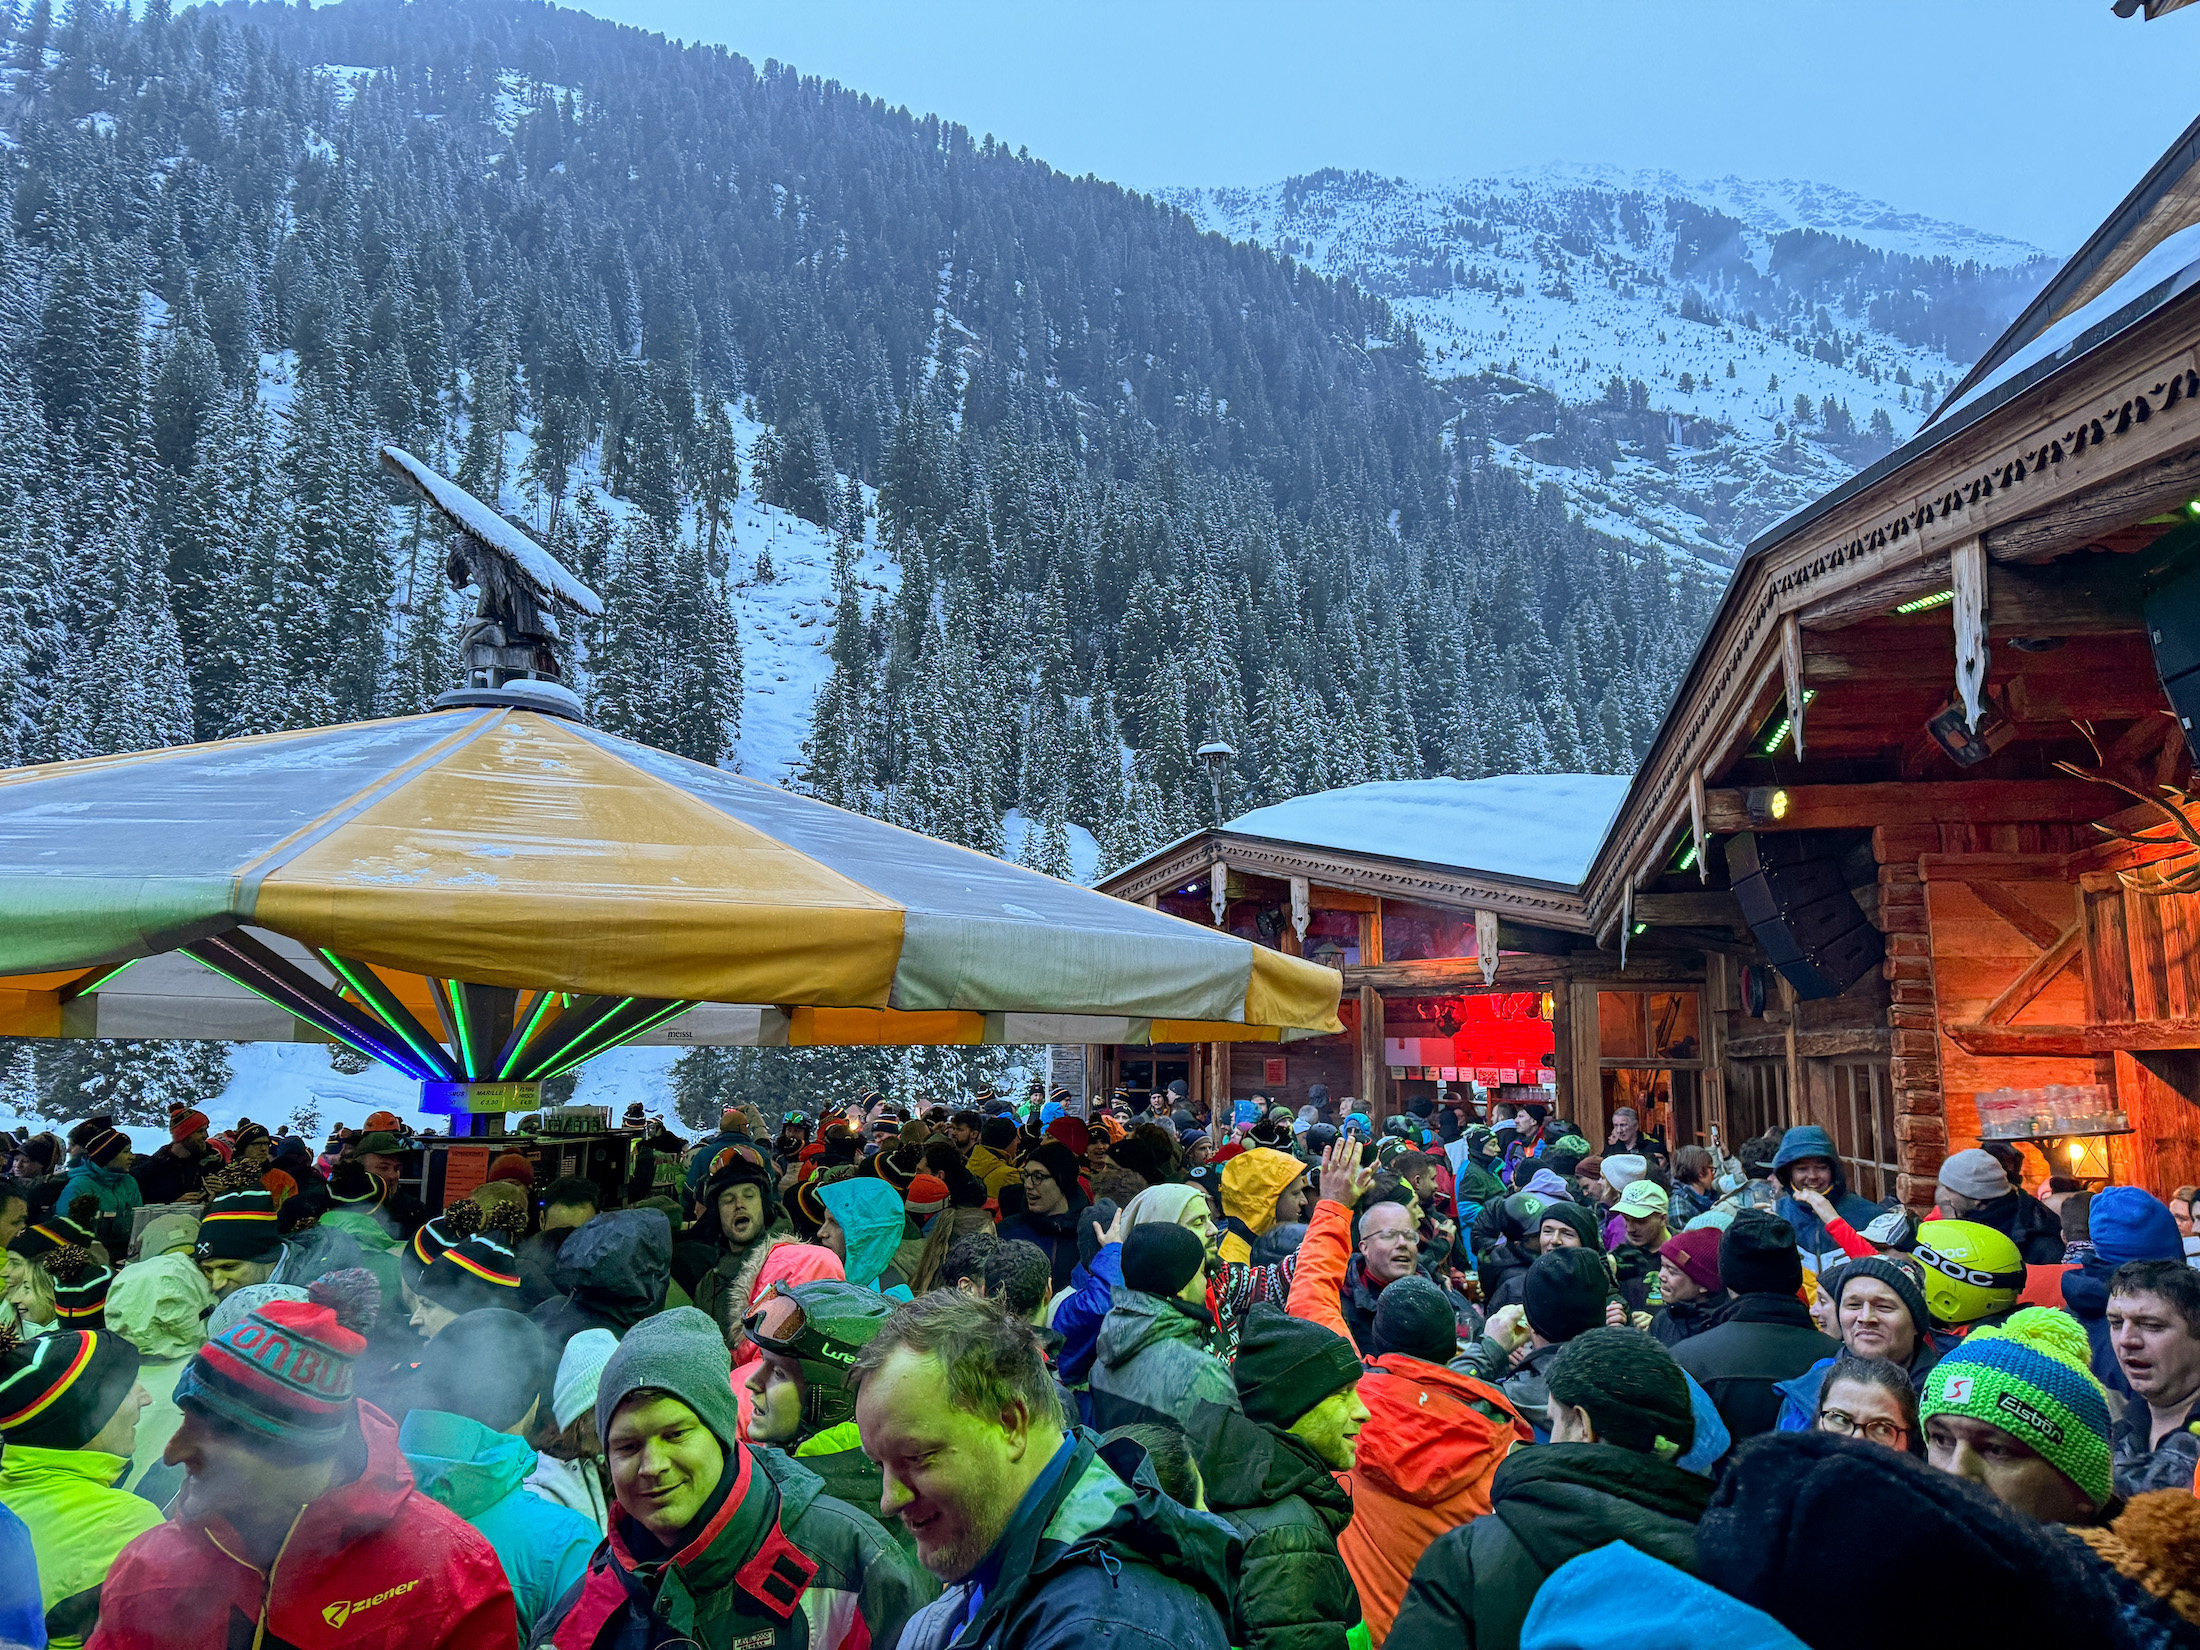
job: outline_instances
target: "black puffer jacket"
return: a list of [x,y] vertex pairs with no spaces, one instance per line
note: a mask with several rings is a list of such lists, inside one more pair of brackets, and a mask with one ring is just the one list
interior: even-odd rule
[[1492,1482],[1492,1512],[1442,1536],[1425,1551],[1415,1569],[1405,1601],[1385,1641],[1385,1650],[1517,1650],[1522,1625],[1538,1590],[1553,1571],[1573,1558],[1618,1540],[1685,1572],[1695,1569],[1695,1526],[1709,1502],[1711,1482],[1653,1457],[1610,1445],[1568,1443],[1516,1450],[1499,1468]]
[[2059,1265],[2067,1252],[2059,1217],[2036,1198],[2020,1190],[2014,1189],[2000,1197],[1986,1202],[1960,1218],[2001,1231],[2013,1241],[2027,1266]]
[[1839,1343],[1817,1331],[1803,1303],[1791,1296],[1749,1292],[1737,1298],[1717,1327],[1672,1347],[1674,1359],[1706,1391],[1735,1441],[1774,1430],[1783,1403],[1777,1383],[1793,1379],[1839,1351]]
[[1353,1501],[1307,1445],[1284,1429],[1251,1421],[1233,1409],[1203,1401],[1186,1428],[1198,1455],[1208,1508],[1226,1519],[1245,1542],[1242,1565],[1234,1579],[1231,1644],[1239,1650],[1343,1650],[1349,1629],[1362,1618],[1357,1592],[1335,1542],[1353,1516]]
[[1729,1291],[1723,1290],[1666,1305],[1653,1318],[1648,1332],[1663,1345],[1673,1347],[1722,1323],[1735,1298]]

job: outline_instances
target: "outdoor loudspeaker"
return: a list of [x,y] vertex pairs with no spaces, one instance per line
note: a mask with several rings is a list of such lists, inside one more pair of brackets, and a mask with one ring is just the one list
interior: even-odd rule
[[2144,620],[2163,688],[2190,748],[2200,759],[2200,740],[2195,737],[2195,719],[2200,717],[2200,562],[2196,562],[2146,595],[2143,604]]
[[1818,832],[1762,834],[1742,832],[1729,839],[1726,850],[1732,890],[1767,958],[1806,1000],[1837,996],[1876,966],[1884,955],[1883,939],[1850,892],[1840,864],[1841,845]]

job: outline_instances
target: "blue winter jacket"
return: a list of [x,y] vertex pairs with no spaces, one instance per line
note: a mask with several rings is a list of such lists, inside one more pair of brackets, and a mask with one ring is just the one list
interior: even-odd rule
[[511,1583],[523,1641],[537,1619],[582,1578],[603,1533],[583,1514],[548,1500],[523,1486],[538,1462],[535,1450],[519,1435],[496,1432],[475,1420],[448,1412],[415,1409],[404,1419],[398,1443],[421,1492],[466,1520],[492,1545]]
[[15,1513],[0,1505],[0,1643],[25,1646],[25,1650],[44,1650],[48,1638],[35,1554],[27,1527]]
[[1519,1635],[1520,1650],[1635,1650],[1644,1643],[1686,1644],[1693,1650],[1804,1650],[1803,1642],[1768,1615],[1623,1542],[1615,1542],[1572,1559],[1550,1573],[1536,1593]]
[[2118,1267],[2090,1253],[2080,1265],[2062,1276],[2063,1307],[2085,1328],[2091,1347],[2090,1369],[2109,1391],[2131,1396],[2131,1389],[2114,1354],[2105,1322],[2108,1285]]
[[1062,1338],[1057,1360],[1058,1377],[1067,1385],[1082,1385],[1089,1377],[1100,1327],[1112,1304],[1114,1292],[1122,1283],[1122,1245],[1109,1243],[1098,1250],[1089,1269],[1081,1264],[1073,1271],[1070,1283],[1071,1292],[1055,1310],[1052,1327]]
[[[1824,1129],[1808,1124],[1787,1129],[1773,1163],[1773,1173],[1784,1189],[1788,1183],[1787,1168],[1799,1159],[1824,1158],[1833,1168],[1833,1181],[1826,1195],[1839,1217],[1859,1232],[1885,1210],[1848,1189],[1834,1145]],[[1847,1254],[1831,1236],[1815,1213],[1788,1194],[1778,1200],[1775,1212],[1795,1226],[1798,1249],[1811,1271],[1823,1271],[1845,1259]]]

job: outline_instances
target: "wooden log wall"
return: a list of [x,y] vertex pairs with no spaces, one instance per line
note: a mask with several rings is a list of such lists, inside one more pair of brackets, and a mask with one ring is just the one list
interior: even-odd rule
[[1891,1076],[1900,1167],[1897,1193],[1906,1205],[1923,1210],[1933,1203],[1938,1167],[1949,1147],[1937,1035],[1934,964],[1925,889],[1917,861],[1940,846],[1940,826],[1877,827],[1873,840],[1879,868],[1879,916],[1887,950],[1881,969],[1890,986]]

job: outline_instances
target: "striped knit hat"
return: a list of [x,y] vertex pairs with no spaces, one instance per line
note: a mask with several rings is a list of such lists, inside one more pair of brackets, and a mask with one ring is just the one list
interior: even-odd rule
[[203,1413],[265,1439],[311,1451],[330,1449],[341,1441],[354,1416],[353,1365],[366,1346],[365,1337],[346,1320],[359,1321],[351,1295],[323,1279],[308,1287],[307,1300],[269,1300],[199,1349],[177,1379],[173,1397],[180,1407]]
[[94,1240],[93,1235],[78,1223],[56,1212],[28,1226],[8,1242],[7,1249],[31,1261],[37,1261],[42,1255],[64,1247],[75,1247],[88,1250]]
[[83,1156],[93,1164],[104,1167],[112,1163],[117,1156],[130,1149],[129,1138],[116,1129],[110,1127],[86,1140],[82,1148]]
[[249,1169],[219,1171],[204,1183],[212,1198],[200,1223],[194,1253],[198,1260],[272,1262],[280,1256],[280,1238],[274,1199]]
[[74,1244],[48,1250],[33,1263],[49,1274],[54,1282],[54,1297],[59,1329],[103,1329],[106,1299],[115,1274],[112,1269],[100,1263],[89,1249]]
[[2105,1389],[2089,1368],[2090,1347],[2084,1328],[2062,1310],[2027,1308],[2013,1314],[2002,1326],[1976,1329],[1936,1364],[1926,1379],[1919,1410],[1921,1422],[1939,1414],[1958,1414],[2003,1430],[2039,1454],[2098,1505],[2112,1497],[2110,1418]]
[[140,1354],[129,1341],[102,1330],[57,1329],[21,1343],[13,1326],[0,1326],[0,1441],[22,1447],[76,1450],[96,1436],[129,1396],[136,1383]]
[[410,1266],[402,1268],[413,1292],[459,1315],[491,1307],[520,1310],[522,1283],[511,1240],[525,1227],[525,1210],[506,1205],[490,1210],[477,1231],[445,1247],[416,1276]]

